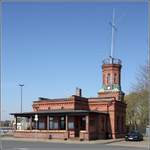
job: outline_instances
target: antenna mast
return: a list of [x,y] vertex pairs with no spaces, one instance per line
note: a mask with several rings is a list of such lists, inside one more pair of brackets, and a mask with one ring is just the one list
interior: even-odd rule
[[112,22],[110,24],[112,28],[111,41],[111,55],[110,55],[113,59],[114,49],[114,33],[117,29],[115,23],[115,9],[113,9],[113,11]]

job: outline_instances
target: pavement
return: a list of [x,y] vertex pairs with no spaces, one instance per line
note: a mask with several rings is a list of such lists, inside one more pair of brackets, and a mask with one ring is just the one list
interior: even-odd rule
[[0,150],[147,150],[147,148],[141,148],[126,146],[127,147],[119,146],[115,146],[104,144],[97,144],[99,143],[93,144],[83,144],[65,143],[55,143],[49,142],[32,141],[21,141],[9,140],[3,139],[1,144],[2,146]]
[[44,142],[48,143],[46,142],[51,143],[63,143],[68,144],[66,143],[70,144],[74,143],[72,144],[111,144],[111,143],[124,141],[124,138],[118,139],[110,139],[100,140],[84,141],[75,140],[67,139],[69,140],[54,139],[43,139],[31,138],[33,139],[29,138],[21,138],[7,137],[3,137],[0,139],[4,140],[19,141],[35,142]]
[[[33,145],[33,149],[37,144],[41,143],[40,147],[42,144],[43,146],[42,150],[49,145],[50,147],[53,146],[57,148],[57,146],[62,145],[62,149],[64,147],[69,147],[73,148],[73,147],[77,148],[78,146],[82,148],[86,148],[87,149],[91,147],[93,149],[94,147],[94,149],[98,147],[103,147],[103,149],[110,148],[111,146],[112,150],[115,146],[116,150],[118,149],[116,148],[121,148],[117,150],[120,150],[124,148],[127,149],[134,149],[138,150],[148,149],[148,138],[144,138],[144,141],[136,142],[123,141],[125,140],[123,139],[114,139],[102,140],[88,141],[70,140],[65,140],[67,141],[62,140],[50,139],[52,140],[46,139],[36,139],[22,138],[6,137],[2,137],[2,143],[7,144],[6,146],[6,148],[9,142],[9,144],[13,143],[12,145],[16,146],[22,142],[24,146],[25,143],[25,147],[28,147],[29,145]],[[24,150],[28,150],[28,149],[21,149]],[[20,146],[23,148],[22,145]],[[67,145],[69,146],[66,146]]]

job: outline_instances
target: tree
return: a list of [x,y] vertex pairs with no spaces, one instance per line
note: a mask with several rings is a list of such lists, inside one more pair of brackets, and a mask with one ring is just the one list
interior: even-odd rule
[[149,106],[148,99],[149,93],[148,95],[148,91],[149,79],[148,81],[149,74],[149,70],[148,66],[142,66],[144,67],[140,67],[140,70],[137,75],[137,81],[134,85],[135,88],[133,88],[132,92],[125,96],[125,100],[127,104],[127,108],[126,113],[127,111],[126,119],[126,123],[129,127],[131,129],[139,129],[143,131],[146,127],[148,123]]
[[147,90],[148,92],[149,86],[149,76],[150,78],[149,70],[150,72],[149,68],[150,66],[148,65],[143,65],[145,66],[140,66],[136,77],[136,81],[133,85],[132,87],[133,91],[138,92]]
[[127,125],[129,125],[131,129],[139,129],[144,130],[146,127],[148,123],[148,93],[145,89],[145,91],[137,92],[133,92],[126,96],[125,95],[125,100],[127,104],[127,112],[126,121]]

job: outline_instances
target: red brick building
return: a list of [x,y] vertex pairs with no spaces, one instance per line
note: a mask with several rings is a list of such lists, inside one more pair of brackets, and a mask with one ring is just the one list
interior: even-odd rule
[[[82,97],[82,93],[81,89],[76,89],[76,94],[70,97],[66,98],[56,99],[40,98],[36,101],[34,101],[32,106],[33,108],[33,112],[15,113],[10,114],[14,115],[16,119],[16,129],[14,133],[14,137],[27,137],[32,138],[36,136],[38,138],[54,138],[63,139],[78,138],[82,140],[89,140],[111,138],[119,138],[124,136],[125,132],[126,105],[124,101],[124,94],[121,89],[121,60],[110,57],[104,60],[102,66],[102,74],[103,82],[102,87],[99,91],[97,97],[88,98]],[[17,122],[20,117],[24,118],[24,128],[21,128],[21,130],[17,130]],[[38,118],[37,120],[34,118]]]

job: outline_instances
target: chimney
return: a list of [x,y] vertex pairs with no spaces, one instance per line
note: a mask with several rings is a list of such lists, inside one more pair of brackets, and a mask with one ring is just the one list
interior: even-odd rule
[[82,90],[81,89],[77,87],[76,90],[76,96],[82,97]]

